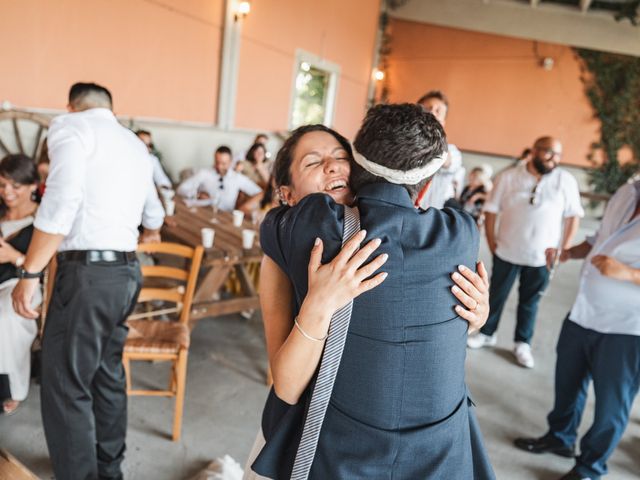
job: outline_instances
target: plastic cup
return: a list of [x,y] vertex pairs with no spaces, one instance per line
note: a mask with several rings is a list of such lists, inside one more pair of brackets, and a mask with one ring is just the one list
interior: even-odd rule
[[241,227],[244,219],[244,212],[243,212],[239,210],[233,210],[232,214],[233,216],[233,225],[237,227]]
[[242,241],[243,249],[251,249],[253,246],[254,241],[256,234],[257,233],[253,230],[247,229],[243,229],[242,232]]
[[202,228],[201,230],[202,242],[203,247],[208,248],[209,248],[213,247],[215,234],[215,230],[211,228]]
[[171,200],[173,199],[175,195],[175,191],[171,189],[165,188],[161,188],[159,189],[161,197],[166,201]]
[[165,212],[167,216],[173,216],[175,213],[175,203],[174,201],[169,199],[165,199],[164,205],[165,207]]

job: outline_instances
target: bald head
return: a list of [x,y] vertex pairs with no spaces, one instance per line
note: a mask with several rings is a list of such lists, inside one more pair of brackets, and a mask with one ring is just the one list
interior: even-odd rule
[[559,163],[563,152],[562,143],[556,138],[549,136],[539,137],[534,143],[532,154],[532,166],[541,174],[545,174],[551,172]]
[[76,83],[71,88],[69,94],[69,102],[68,107],[70,111],[78,112],[93,108],[106,108],[112,110],[112,96],[108,89],[95,83]]

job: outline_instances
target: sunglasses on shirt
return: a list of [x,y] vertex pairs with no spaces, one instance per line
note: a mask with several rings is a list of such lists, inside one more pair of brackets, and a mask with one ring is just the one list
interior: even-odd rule
[[536,205],[538,202],[538,188],[539,184],[537,182],[531,191],[529,200],[529,204],[532,205]]

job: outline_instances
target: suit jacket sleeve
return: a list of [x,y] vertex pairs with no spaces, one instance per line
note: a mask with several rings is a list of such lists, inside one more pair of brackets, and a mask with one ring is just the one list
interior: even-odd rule
[[341,249],[344,212],[344,207],[334,202],[332,198],[325,194],[314,194],[306,197],[294,207],[281,207],[271,210],[267,215],[261,227],[261,244],[265,254],[275,261],[278,265],[288,276],[294,285],[297,308],[306,295],[308,282],[307,269],[311,250],[317,237],[323,241],[324,247],[322,263],[328,263]]

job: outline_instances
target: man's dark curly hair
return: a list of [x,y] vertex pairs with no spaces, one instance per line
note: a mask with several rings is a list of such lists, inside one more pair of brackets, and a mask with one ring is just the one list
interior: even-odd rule
[[[406,171],[423,166],[427,163],[447,150],[447,140],[443,128],[434,116],[423,109],[420,105],[406,103],[404,104],[376,105],[369,110],[354,142],[355,149],[369,160],[392,169]],[[385,179],[371,174],[356,164],[352,163],[350,182],[352,190],[357,193],[362,186],[373,183],[389,183]],[[415,185],[403,185],[414,199],[431,178],[427,178]]]

